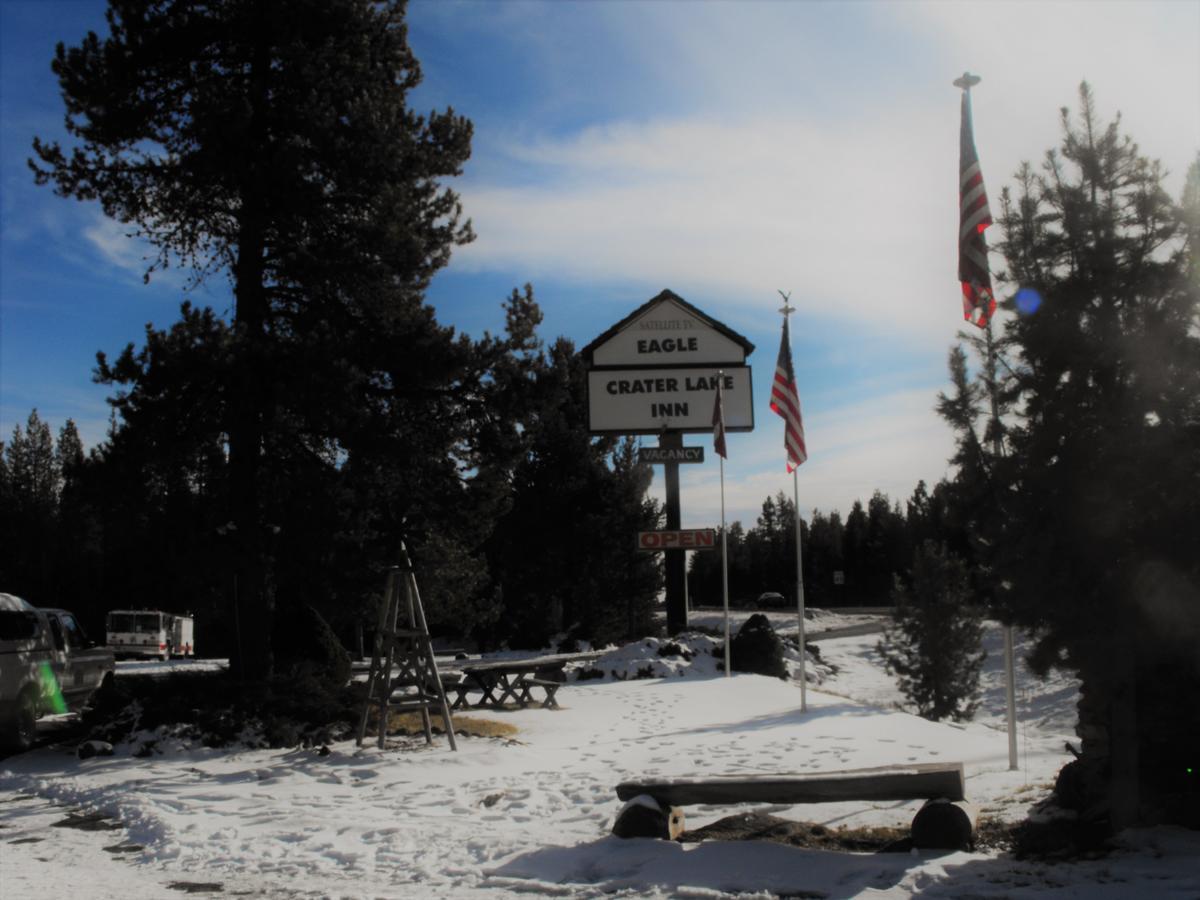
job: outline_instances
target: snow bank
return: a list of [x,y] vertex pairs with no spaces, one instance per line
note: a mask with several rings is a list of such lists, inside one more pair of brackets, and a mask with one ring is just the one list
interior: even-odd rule
[[[1008,771],[999,657],[988,657],[980,719],[960,727],[928,722],[890,706],[900,701],[874,655],[875,635],[822,642],[820,659],[831,668],[823,685],[808,692],[809,711],[801,714],[797,684],[754,675],[719,675],[701,652],[681,668],[652,641],[613,651],[603,664],[619,671],[652,664],[682,674],[573,681],[558,691],[562,710],[529,709],[488,714],[519,727],[517,740],[460,737],[458,753],[413,738],[392,742],[386,750],[338,742],[326,756],[315,750],[209,749],[161,740],[152,756],[136,759],[132,745],[116,747],[116,756],[77,760],[67,748],[46,748],[0,762],[0,824],[5,826],[0,878],[6,897],[147,900],[218,884],[223,892],[285,897],[510,898],[532,894],[577,897],[697,897],[823,894],[830,896],[1122,897],[1149,889],[1161,896],[1196,897],[1200,835],[1164,829],[1124,834],[1120,850],[1105,860],[1047,865],[983,854],[855,855],[752,842],[682,845],[644,839],[619,841],[608,834],[617,811],[616,783],[644,778],[824,771],[909,762],[962,761],[966,767],[968,795],[988,817],[1012,821],[1024,816],[1068,757],[1062,745],[1072,736],[1074,687],[1068,678],[1041,684],[1021,669],[1022,759],[1020,771]],[[775,815],[827,825],[908,825],[916,803],[837,803],[765,808]],[[103,814],[119,825],[112,831],[87,832],[49,827],[71,808]],[[736,811],[739,807],[687,807],[689,829]]]

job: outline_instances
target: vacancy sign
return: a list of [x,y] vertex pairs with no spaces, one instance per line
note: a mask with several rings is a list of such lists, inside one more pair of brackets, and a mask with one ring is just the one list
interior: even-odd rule
[[664,431],[683,432],[711,432],[716,388],[721,377],[725,423],[727,431],[748,431],[753,429],[751,370],[744,362],[754,347],[749,341],[669,291],[663,291],[580,351],[588,362],[589,429],[594,433],[635,434],[658,434]]
[[689,550],[715,550],[716,533],[714,529],[694,529],[641,532],[637,533],[637,546],[640,551],[656,551],[680,549]]

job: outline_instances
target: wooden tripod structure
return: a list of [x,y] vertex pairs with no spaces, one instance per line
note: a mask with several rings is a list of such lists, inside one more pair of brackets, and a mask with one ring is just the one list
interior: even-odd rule
[[389,570],[382,598],[367,683],[367,693],[358,730],[357,745],[362,746],[366,738],[370,709],[377,709],[379,747],[384,748],[390,711],[420,711],[427,744],[433,741],[430,708],[439,708],[451,750],[457,750],[450,708],[437,670],[427,625],[412,565],[405,546],[401,543],[399,564]]

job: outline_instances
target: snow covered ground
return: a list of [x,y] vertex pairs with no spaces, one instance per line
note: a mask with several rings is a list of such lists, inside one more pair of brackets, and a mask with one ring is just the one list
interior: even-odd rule
[[[321,750],[210,750],[160,736],[153,756],[135,759],[131,746],[118,747],[116,756],[77,760],[69,748],[44,748],[0,763],[0,897],[160,898],[174,895],[278,897],[489,898],[526,896],[690,898],[796,896],[863,897],[1059,897],[1200,896],[1200,834],[1165,828],[1124,834],[1120,851],[1100,860],[1051,864],[1020,861],[985,853],[852,854],[809,850],[762,842],[675,843],[610,837],[618,782],[648,777],[822,771],[910,762],[961,761],[966,766],[968,794],[990,817],[1017,821],[1047,791],[1073,737],[1076,684],[1061,675],[1041,684],[1021,669],[1018,681],[1020,770],[1009,772],[999,628],[991,628],[981,714],[967,726],[930,723],[895,708],[902,700],[874,652],[875,635],[829,639],[819,644],[821,664],[810,664],[809,711],[801,714],[797,684],[753,675],[723,676],[704,652],[690,660],[657,654],[662,642],[650,639],[612,653],[594,663],[607,677],[570,683],[558,693],[563,709],[487,713],[521,729],[514,739],[460,737],[456,754],[443,741],[401,740],[384,750],[346,742]],[[769,808],[774,815],[829,825],[907,825],[918,804],[857,802]],[[687,807],[689,829],[735,812],[727,807]],[[53,827],[71,814],[95,814],[79,827]],[[649,665],[664,677],[637,680],[632,674]]]

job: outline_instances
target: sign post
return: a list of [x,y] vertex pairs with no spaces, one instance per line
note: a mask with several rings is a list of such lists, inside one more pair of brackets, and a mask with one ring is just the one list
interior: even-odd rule
[[[659,435],[658,447],[641,451],[641,461],[663,465],[665,488],[665,527],[668,533],[681,531],[679,464],[703,461],[703,449],[683,447],[683,434],[712,432],[711,412],[718,382],[722,389],[727,432],[753,430],[751,369],[744,361],[755,345],[666,289],[579,351],[589,363],[588,380],[589,429],[592,433]],[[666,546],[649,548],[663,551],[668,634],[675,634],[687,628],[686,549],[707,549],[703,547]]]
[[[684,596],[686,573],[686,552],[681,549],[669,549],[664,552],[664,568],[667,602],[667,634],[675,634],[687,628],[686,604],[670,601]],[[663,465],[666,493],[666,530],[678,530],[681,526],[679,479],[679,463],[669,462]],[[659,447],[668,450],[682,449],[682,435],[677,432],[664,432],[659,441]]]

